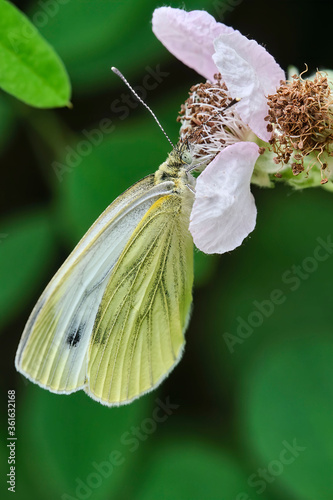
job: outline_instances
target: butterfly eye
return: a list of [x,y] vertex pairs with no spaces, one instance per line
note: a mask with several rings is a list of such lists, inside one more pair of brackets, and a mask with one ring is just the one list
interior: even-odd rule
[[192,162],[192,158],[191,154],[187,151],[186,151],[182,153],[181,158],[183,162],[187,164],[191,164]]

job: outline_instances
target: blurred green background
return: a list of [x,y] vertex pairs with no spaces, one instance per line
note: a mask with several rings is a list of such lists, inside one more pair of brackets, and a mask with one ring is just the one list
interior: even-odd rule
[[[157,85],[145,97],[174,142],[177,138],[176,115],[191,85],[202,80],[168,53],[151,32],[152,10],[163,3],[150,0],[126,1],[41,0],[13,3],[25,12],[63,60],[72,84],[72,109],[40,110],[27,105],[0,91],[1,212],[0,237],[0,321],[2,344],[1,489],[2,499],[7,492],[7,390],[16,389],[17,432],[16,463],[16,499],[49,499],[218,500],[333,500],[333,382],[332,293],[333,255],[329,252],[325,261],[313,260],[319,237],[325,241],[332,236],[332,195],[318,188],[297,193],[280,186],[270,190],[253,189],[258,210],[257,228],[235,252],[218,257],[195,253],[194,308],[183,359],[159,389],[128,406],[108,409],[79,393],[69,396],[54,395],[25,380],[14,370],[14,356],[25,322],[40,293],[83,233],[112,200],[134,182],[155,170],[168,154],[169,145],[144,107],[132,105],[121,111],[118,102],[131,94],[110,70],[111,65],[119,67],[134,86],[141,86],[146,74],[159,67],[163,75]],[[333,67],[329,24],[332,2],[237,0],[169,2],[170,6],[204,10],[266,46],[285,70],[290,63],[302,69],[305,61],[311,70]],[[95,135],[104,119],[112,120],[113,132]],[[58,164],[66,164],[66,154],[71,156],[73,164],[66,172]],[[278,288],[282,303],[272,305],[271,297]],[[243,338],[238,334],[242,322]]]

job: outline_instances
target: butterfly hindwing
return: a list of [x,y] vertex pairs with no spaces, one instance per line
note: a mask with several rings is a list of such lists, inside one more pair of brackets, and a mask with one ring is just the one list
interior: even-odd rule
[[155,186],[153,174],[135,184],[113,202],[98,219],[82,239],[48,285],[35,306],[24,330],[15,361],[17,369],[31,380],[55,392],[69,393],[84,387],[87,381],[88,354],[95,318],[112,271],[135,229],[152,205],[171,191],[174,186],[173,182],[165,182]]
[[162,197],[153,204],[134,231],[118,260],[109,279],[97,315],[89,351],[87,393],[102,403],[110,405],[128,402],[157,386],[180,359],[184,344],[184,332],[188,319],[192,298],[193,270],[193,244],[188,228],[189,214],[184,207],[184,199],[175,193]]

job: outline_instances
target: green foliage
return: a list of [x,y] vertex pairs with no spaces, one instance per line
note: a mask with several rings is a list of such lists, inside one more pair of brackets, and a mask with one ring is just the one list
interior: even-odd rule
[[36,107],[44,108],[65,106],[69,104],[70,92],[70,85],[66,71],[61,61],[50,45],[46,42],[26,16],[22,14],[19,10],[6,0],[0,0],[0,45],[1,49],[0,66],[0,87],[4,90],[26,103]]
[[[244,438],[258,455],[258,464],[265,463],[270,473],[270,478],[282,483],[294,495],[306,500],[317,498],[328,500],[332,499],[333,481],[331,472],[333,467],[333,438],[331,430],[332,424],[333,400],[332,372],[333,342],[328,329],[327,336],[314,338],[311,328],[303,328],[302,338],[269,346],[264,357],[260,358],[249,368],[243,390],[243,429],[247,429]],[[285,448],[287,453],[282,454]]]
[[[26,430],[22,436],[22,445],[19,460],[30,473],[33,484],[33,490],[41,493],[48,490],[50,498],[57,498],[64,494],[78,496],[77,490],[83,483],[89,488],[90,481],[94,484],[94,475],[98,474],[101,479],[100,484],[94,493],[93,499],[102,499],[115,493],[125,479],[127,470],[131,467],[131,463],[137,458],[137,454],[131,452],[126,440],[130,440],[130,428],[140,424],[145,415],[150,411],[149,398],[141,399],[136,405],[110,409],[98,404],[82,392],[67,397],[48,393],[30,383],[25,389],[25,398],[18,421],[18,426],[24,426]],[[35,458],[33,464],[24,449],[34,449]],[[33,471],[38,467],[40,474],[36,475]],[[91,433],[90,425],[96,431]]]
[[[240,465],[228,452],[219,448],[196,441],[192,439],[179,439],[179,443],[162,443],[160,448],[153,451],[150,463],[146,464],[142,480],[142,485],[137,496],[135,496],[135,500],[154,500],[158,498],[165,500],[172,500],[176,498],[196,500],[222,498],[228,499],[241,498],[246,499],[250,493],[245,474]],[[251,498],[260,498],[255,496]]]
[[[0,319],[0,327],[4,326],[29,300],[29,295],[35,292],[41,279],[45,278],[45,272],[54,258],[54,243],[51,220],[46,209],[33,211],[24,215],[18,215],[2,222],[0,238],[0,274],[1,278],[0,303],[1,314]],[[21,292],[29,290],[29,294]]]

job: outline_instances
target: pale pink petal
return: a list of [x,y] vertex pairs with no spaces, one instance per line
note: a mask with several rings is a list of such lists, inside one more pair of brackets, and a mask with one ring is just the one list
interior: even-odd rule
[[168,7],[162,7],[155,10],[153,14],[152,24],[152,28],[155,35],[172,54],[185,64],[195,70],[201,75],[208,79],[212,80],[214,75],[217,71],[216,66],[212,58],[214,51],[214,39],[223,33],[233,33],[233,29],[215,21],[215,19],[205,11],[195,11],[187,12],[180,9]]
[[237,31],[234,32],[221,34],[214,42],[216,52],[214,53],[213,58],[233,98],[234,97],[240,97],[241,101],[237,104],[237,111],[242,118],[261,139],[267,141],[271,137],[266,128],[267,124],[264,119],[268,112],[266,95],[274,93],[280,84],[280,80],[286,79],[283,71],[270,54],[261,46],[256,41],[248,39]]
[[225,148],[206,168],[197,179],[195,199],[191,215],[191,219],[189,228],[196,246],[205,253],[222,253],[232,250],[240,245],[246,236],[254,229],[256,220],[256,208],[253,196],[250,191],[250,182],[254,165],[259,155],[258,147],[255,143],[247,142],[239,142]]

